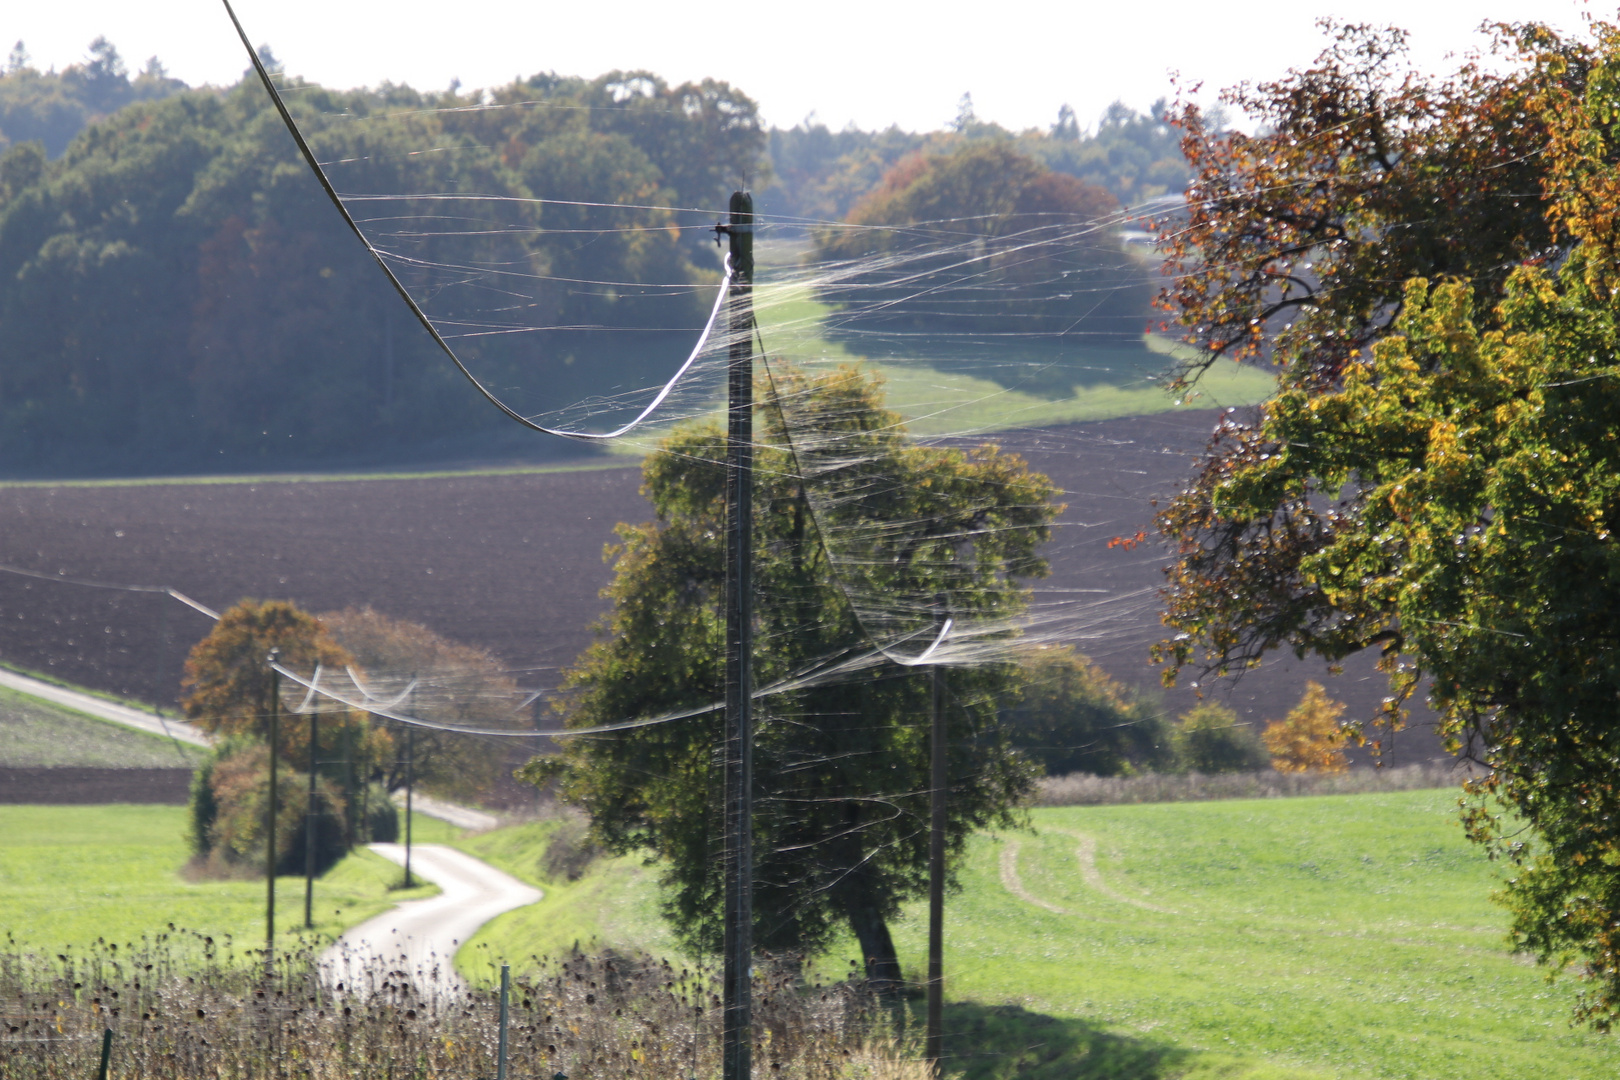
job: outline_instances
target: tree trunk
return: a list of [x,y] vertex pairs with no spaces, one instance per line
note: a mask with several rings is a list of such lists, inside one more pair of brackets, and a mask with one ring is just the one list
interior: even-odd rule
[[846,914],[860,945],[864,959],[866,977],[873,990],[882,995],[896,994],[902,987],[902,975],[895,948],[885,920],[876,907],[857,894],[851,897],[846,907]]

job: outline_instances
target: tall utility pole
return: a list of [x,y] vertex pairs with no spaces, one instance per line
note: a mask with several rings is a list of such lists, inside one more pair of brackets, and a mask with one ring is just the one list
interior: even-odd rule
[[266,875],[267,879],[265,964],[267,977],[273,975],[274,966],[276,836],[277,775],[280,699],[280,675],[275,666],[279,659],[279,649],[272,648],[268,658],[270,669],[268,796],[266,818]]
[[728,225],[716,229],[729,237],[731,282],[728,323],[730,333],[726,473],[726,606],[724,858],[722,1080],[751,1080],[752,841],[753,736],[751,711],[752,595],[753,372],[751,283],[754,269],[752,198],[747,192],[732,193]]
[[313,929],[312,906],[316,858],[317,800],[317,784],[316,779],[318,728],[318,711],[312,707],[309,717],[309,738],[308,769],[309,773],[308,796],[304,837],[305,847],[305,877],[304,916],[306,929]]
[[943,1040],[943,921],[945,876],[947,788],[948,783],[945,708],[944,664],[933,664],[931,668],[932,703],[930,737],[931,768],[930,789],[929,902],[927,1012],[924,1056],[934,1077],[942,1076]]

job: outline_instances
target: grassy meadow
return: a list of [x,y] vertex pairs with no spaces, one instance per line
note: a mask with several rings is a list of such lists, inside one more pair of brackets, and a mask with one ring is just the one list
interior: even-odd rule
[[[53,950],[87,945],[101,938],[114,942],[130,942],[166,931],[169,925],[234,941],[240,949],[254,949],[263,943],[265,886],[262,880],[191,880],[184,869],[188,858],[184,807],[140,805],[76,806],[0,806],[0,928],[19,947]],[[302,930],[303,878],[277,878],[278,939],[290,945],[300,939],[331,940],[345,929],[404,900],[436,894],[436,886],[400,890],[401,868],[367,851],[358,849],[316,882],[313,933]],[[457,833],[444,823],[417,816],[413,829],[417,842],[439,842]]]
[[[1441,1078],[1610,1077],[1620,1070],[1620,1046],[1567,1025],[1572,987],[1506,951],[1503,913],[1488,900],[1499,872],[1460,836],[1451,790],[1424,790],[1356,795],[1149,805],[1045,808],[1033,812],[1034,831],[976,838],[947,909],[948,1025],[954,1072],[971,1080],[1145,1078]],[[547,880],[540,861],[554,822],[540,822],[460,840],[460,846],[546,889],[545,900],[488,925],[458,957],[458,966],[477,979],[493,964],[580,944],[667,952],[673,944],[657,920],[654,872],[629,859],[600,861],[575,883]],[[924,968],[925,914],[919,905],[894,929],[908,973]],[[855,953],[847,947],[817,961],[826,974],[845,969]]]
[[761,331],[767,355],[782,355],[803,366],[856,363],[884,376],[889,406],[901,414],[913,433],[921,435],[969,434],[1158,414],[1179,409],[1252,404],[1270,395],[1276,383],[1271,374],[1223,361],[1210,370],[1192,396],[1184,399],[1165,391],[1161,381],[1178,348],[1162,338],[1145,337],[1141,343],[1103,343],[934,338],[929,336],[859,338],[826,329],[830,310],[803,287],[772,288],[768,283],[758,287]]

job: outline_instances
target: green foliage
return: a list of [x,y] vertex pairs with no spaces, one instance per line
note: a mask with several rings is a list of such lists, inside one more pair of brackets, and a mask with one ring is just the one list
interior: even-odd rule
[[791,128],[771,128],[768,146],[775,182],[761,193],[760,208],[774,217],[811,224],[841,220],[903,158],[915,152],[948,153],[964,138],[1013,139],[1019,151],[1050,168],[1110,192],[1122,205],[1132,206],[1162,195],[1180,193],[1191,175],[1181,151],[1179,133],[1166,121],[1167,105],[1160,99],[1143,115],[1116,101],[1103,113],[1094,132],[1083,131],[1072,109],[1065,104],[1050,131],[1029,130],[1015,134],[974,118],[957,130],[915,133],[892,127],[878,132],[849,127],[836,132],[811,117]]
[[[1325,652],[1381,635],[1407,663],[1391,672],[1399,695],[1411,692],[1425,677],[1445,735],[1493,768],[1468,819],[1473,836],[1526,868],[1506,889],[1520,943],[1547,959],[1584,954],[1586,976],[1597,981],[1581,1015],[1602,1025],[1616,1005],[1608,927],[1620,905],[1604,867],[1620,844],[1607,808],[1617,785],[1609,748],[1620,677],[1614,663],[1613,612],[1620,609],[1620,576],[1612,531],[1620,522],[1620,413],[1614,391],[1616,335],[1613,307],[1588,295],[1576,257],[1558,284],[1541,271],[1522,270],[1510,281],[1498,331],[1479,332],[1468,287],[1411,283],[1397,334],[1376,346],[1372,362],[1349,369],[1340,390],[1327,394],[1288,390],[1265,407],[1258,436],[1270,450],[1261,465],[1233,473],[1220,494],[1228,507],[1269,506],[1319,490],[1345,492],[1334,536],[1298,564],[1315,606],[1344,614],[1314,637]],[[1523,817],[1533,841],[1489,809],[1498,798]]]
[[1037,334],[1079,333],[1106,340],[1137,341],[1147,323],[1149,291],[1139,267],[1121,248],[1117,232],[1104,222],[1120,205],[1107,191],[1050,169],[1002,137],[956,140],[946,152],[917,152],[901,160],[850,211],[845,222],[860,228],[822,230],[816,234],[816,254],[821,259],[860,260],[875,256],[898,257],[855,272],[825,293],[830,302],[849,302],[844,320],[863,328],[995,330]]
[[[0,161],[0,351],[9,358],[0,387],[0,448],[12,470],[262,468],[269,464],[469,445],[505,429],[400,309],[399,299],[326,201],[255,78],[224,91],[187,91],[130,105],[90,125],[51,163],[21,146]],[[757,173],[764,141],[751,100],[718,82],[670,86],[645,73],[615,73],[593,80],[536,77],[492,92],[507,109],[472,109],[453,93],[426,96],[402,86],[340,93],[292,81],[290,102],[312,146],[347,190],[407,196],[460,190],[488,195],[489,229],[446,231],[432,239],[438,264],[520,266],[524,319],[543,325],[648,327],[608,365],[572,362],[584,332],[548,331],[537,382],[560,404],[650,381],[689,340],[707,313],[700,290],[633,287],[708,283],[713,259],[696,236],[683,237],[665,207],[715,205],[736,176]],[[532,342],[506,334],[464,341],[467,358],[496,382],[537,364]],[[551,200],[626,202],[598,243],[580,244],[577,229],[602,227],[604,211]],[[424,296],[457,286],[457,273],[423,269]],[[388,212],[435,216],[438,206],[402,197]],[[569,280],[620,282],[615,289],[578,289]],[[540,98],[553,108],[519,107]]]
[[193,774],[189,790],[187,813],[187,836],[192,858],[197,861],[206,859],[214,846],[214,828],[219,816],[219,804],[215,795],[213,779],[214,767],[220,756],[220,748],[216,746],[197,767]]
[[1229,708],[1212,703],[1203,703],[1182,716],[1174,728],[1171,739],[1176,765],[1181,770],[1210,774],[1257,771],[1266,768],[1270,759],[1257,734]]
[[[969,451],[912,446],[872,380],[849,367],[816,377],[780,370],[761,387],[763,428],[755,466],[756,685],[765,686],[802,672],[809,662],[869,649],[849,595],[944,596],[952,612],[992,617],[1021,611],[1026,592],[1016,579],[1045,573],[1036,550],[1056,512],[1051,482],[992,446]],[[697,708],[679,721],[567,742],[561,755],[533,761],[524,774],[538,782],[560,774],[562,797],[590,813],[597,841],[616,855],[642,850],[658,861],[666,889],[665,910],[686,943],[711,949],[717,940],[721,883],[714,837],[720,817],[720,775],[713,765],[722,716],[711,708],[722,687],[723,432],[705,423],[679,430],[644,464],[644,490],[658,518],[648,525],[621,525],[604,639],[588,649],[569,674],[566,723],[585,727]],[[762,950],[814,952],[846,921],[857,932],[879,978],[897,978],[886,922],[926,883],[928,675],[884,662],[869,674],[762,699],[754,763],[760,794],[755,820],[755,936]],[[995,703],[1014,679],[1005,664],[949,670],[950,848],[954,857],[976,827],[1013,823],[1032,778],[995,721]],[[835,580],[821,538],[828,530],[861,538]],[[778,405],[793,402],[801,453],[790,457]],[[799,475],[829,476],[815,519]]]
[[1049,134],[1023,133],[1019,138],[1019,149],[1054,169],[1110,191],[1124,206],[1133,206],[1161,196],[1180,194],[1192,176],[1182,152],[1180,133],[1167,120],[1167,102],[1160,98],[1144,115],[1115,100],[1104,112],[1094,133],[1082,131],[1072,110],[1065,104]]
[[1167,767],[1171,762],[1169,733],[1156,711],[1141,702],[1089,660],[1067,646],[1048,646],[1029,651],[1019,662],[1017,697],[1001,707],[1000,720],[1012,745],[1052,776],[1081,772],[1102,776],[1113,776]]
[[918,135],[893,127],[880,132],[868,132],[850,127],[836,133],[812,118],[790,129],[772,128],[769,134],[769,152],[776,183],[759,194],[760,211],[793,223],[814,224],[842,220],[860,198],[876,187],[886,173],[902,158],[924,146],[942,141],[939,135]]
[[135,78],[131,79],[117,50],[105,37],[98,37],[89,45],[90,59],[57,72],[41,73],[31,65],[22,41],[17,42],[0,76],[0,151],[35,143],[52,158],[61,155],[72,138],[88,123],[99,120],[132,103],[159,99],[186,89],[182,82],[168,77],[155,56]]
[[360,802],[359,808],[355,806],[355,797],[350,797],[350,808],[356,823],[356,841],[366,843],[377,842],[388,843],[398,841],[403,834],[402,813],[392,801],[387,790],[383,786],[373,784],[365,787],[358,795]]
[[1587,984],[1576,1017],[1604,1029],[1620,1014],[1620,813],[1614,719],[1620,683],[1614,612],[1620,609],[1620,406],[1614,271],[1620,207],[1620,143],[1614,135],[1620,28],[1594,22],[1586,39],[1564,39],[1542,26],[1501,30],[1512,64],[1465,68],[1445,83],[1391,73],[1401,37],[1348,27],[1316,68],[1238,95],[1269,127],[1267,135],[1198,142],[1199,198],[1175,240],[1178,270],[1202,265],[1166,295],[1201,344],[1227,354],[1270,352],[1282,368],[1279,394],[1252,420],[1225,424],[1200,475],[1160,518],[1177,547],[1166,620],[1179,634],[1159,651],[1176,664],[1240,667],[1279,645],[1336,659],[1376,647],[1393,686],[1386,722],[1398,727],[1400,703],[1425,686],[1448,742],[1488,766],[1464,815],[1471,836],[1514,868],[1502,897],[1514,914],[1514,940],[1560,971],[1570,962]]
[[[267,807],[269,796],[268,757],[263,743],[240,737],[224,741],[199,770],[193,784],[189,809],[189,838],[197,865],[230,874],[261,873],[265,862]],[[315,815],[309,815],[308,776],[289,769],[278,772],[275,824],[277,874],[301,874],[306,868],[306,848],[312,831],[316,842],[315,872],[324,873],[348,852],[351,839],[348,808],[340,790],[328,780],[317,779]]]

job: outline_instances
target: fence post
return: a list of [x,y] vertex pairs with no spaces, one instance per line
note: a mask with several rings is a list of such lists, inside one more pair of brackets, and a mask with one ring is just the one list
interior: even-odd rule
[[501,970],[497,1073],[496,1080],[507,1080],[508,1036],[510,969],[508,964],[503,964]]

